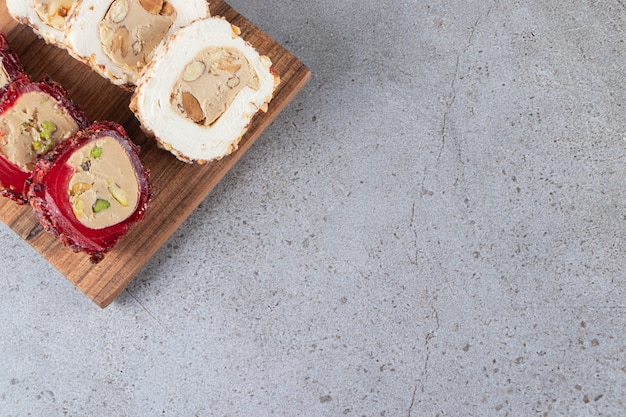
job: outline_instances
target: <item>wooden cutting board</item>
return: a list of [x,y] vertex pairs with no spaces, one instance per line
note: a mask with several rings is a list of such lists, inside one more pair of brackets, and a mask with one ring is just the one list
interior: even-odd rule
[[131,94],[115,86],[69,56],[64,50],[46,44],[35,36],[31,29],[15,22],[8,14],[4,0],[0,0],[0,30],[6,34],[13,49],[20,57],[29,75],[36,81],[46,74],[68,89],[73,100],[84,109],[90,120],[111,120],[123,125],[134,142],[141,146],[141,158],[150,171],[155,193],[155,197],[144,221],[134,227],[98,265],[92,265],[86,253],[76,253],[60,244],[53,236],[43,231],[29,206],[19,206],[7,199],[0,198],[0,219],[36,250],[102,309],[113,301],[164,243],[201,202],[270,124],[304,86],[310,77],[309,69],[280,45],[221,0],[212,0],[210,6],[212,15],[221,15],[242,30],[241,36],[250,43],[261,53],[270,57],[281,77],[281,82],[267,113],[256,116],[235,153],[217,162],[202,166],[181,163],[169,153],[158,148],[154,140],[145,137],[133,115],[128,109]]

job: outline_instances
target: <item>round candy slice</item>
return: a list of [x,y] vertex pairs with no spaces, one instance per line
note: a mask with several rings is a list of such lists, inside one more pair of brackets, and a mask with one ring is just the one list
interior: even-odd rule
[[21,77],[26,76],[22,64],[17,55],[13,52],[5,35],[0,32],[0,89],[7,86],[11,82]]
[[143,73],[131,102],[130,106],[147,133],[155,136],[160,145],[184,161],[204,163],[221,158],[237,149],[239,141],[247,129],[252,118],[257,112],[266,110],[280,79],[268,57],[260,55],[253,47],[239,36],[240,30],[222,18],[214,17],[195,21],[170,37],[155,53],[153,60]]
[[58,84],[49,79],[34,84],[24,77],[12,82],[4,89],[4,93],[0,99],[0,191],[4,196],[9,197],[19,203],[25,203],[24,185],[39,157],[47,152],[59,143],[74,135],[77,131],[86,127],[88,123],[84,113],[67,95],[67,91]]
[[122,127],[111,122],[96,122],[90,127],[58,146],[38,162],[33,172],[28,189],[29,201],[44,229],[51,232],[65,245],[69,246],[76,252],[83,251],[89,254],[92,262],[97,264],[105,255],[133,225],[143,219],[152,197],[152,190],[149,180],[149,173],[139,158],[139,148],[130,141]]
[[136,81],[141,71],[149,61],[156,46],[168,35],[196,19],[209,16],[208,3],[204,0],[79,0],[69,20],[66,42],[69,52],[78,59],[92,66],[93,69],[116,84],[132,86]]
[[6,4],[9,12],[16,20],[31,27],[35,32],[39,36],[47,42],[60,47],[64,47],[64,40],[67,21],[73,7],[77,0],[6,0]]

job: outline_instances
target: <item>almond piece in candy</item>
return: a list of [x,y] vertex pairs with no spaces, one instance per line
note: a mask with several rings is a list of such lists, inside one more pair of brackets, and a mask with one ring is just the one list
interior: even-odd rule
[[185,67],[183,75],[183,80],[186,82],[192,82],[198,79],[204,72],[207,66],[203,62],[199,61],[193,61]]
[[163,7],[163,0],[139,0],[139,2],[144,9],[148,12],[156,15],[160,13]]
[[130,32],[126,27],[122,26],[116,30],[111,44],[111,48],[113,52],[119,52],[122,57],[126,57],[130,49]]
[[119,23],[123,21],[127,17],[129,10],[129,0],[117,0],[112,3],[109,11],[111,20],[115,23]]
[[171,16],[176,12],[173,6],[169,2],[165,1],[163,4],[163,6],[160,12],[160,15],[165,16]]
[[187,114],[188,117],[196,123],[200,123],[206,118],[200,104],[196,97],[190,93],[186,92],[182,92],[182,103],[183,109]]

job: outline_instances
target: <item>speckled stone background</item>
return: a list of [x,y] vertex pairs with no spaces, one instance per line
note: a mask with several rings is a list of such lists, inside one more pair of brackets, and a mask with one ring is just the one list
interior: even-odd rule
[[309,84],[114,303],[101,311],[7,228],[0,227],[1,276],[0,281],[0,416],[403,416],[626,416],[626,113],[626,2],[619,0],[561,0],[321,1],[232,0],[230,4],[299,57],[314,73]]

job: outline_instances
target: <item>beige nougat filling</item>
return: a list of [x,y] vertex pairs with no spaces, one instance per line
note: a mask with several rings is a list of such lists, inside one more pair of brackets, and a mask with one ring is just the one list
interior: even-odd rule
[[0,152],[11,162],[25,172],[31,172],[36,161],[37,155],[45,153],[62,141],[75,134],[78,129],[76,123],[66,110],[51,97],[44,93],[38,92],[28,92],[19,97],[13,106],[0,116]]
[[72,6],[75,2],[75,0],[32,0],[33,7],[41,20],[49,26],[59,30],[65,30],[66,19]]
[[138,70],[144,67],[149,60],[155,47],[161,42],[176,19],[176,12],[169,2],[158,0],[115,0],[111,5],[104,18],[99,25],[100,40],[105,53],[114,62],[133,70]]
[[209,47],[197,55],[195,59],[186,66],[175,85],[171,95],[171,105],[195,123],[205,126],[211,126],[228,109],[242,89],[246,86],[258,91],[260,81],[256,72],[244,55],[237,50],[231,48]]
[[68,163],[74,170],[74,174],[70,180],[68,193],[74,213],[79,221],[84,225],[92,229],[102,229],[122,222],[132,215],[137,206],[139,198],[139,184],[132,164],[123,146],[115,139],[111,137],[102,137],[83,147],[69,158]]

